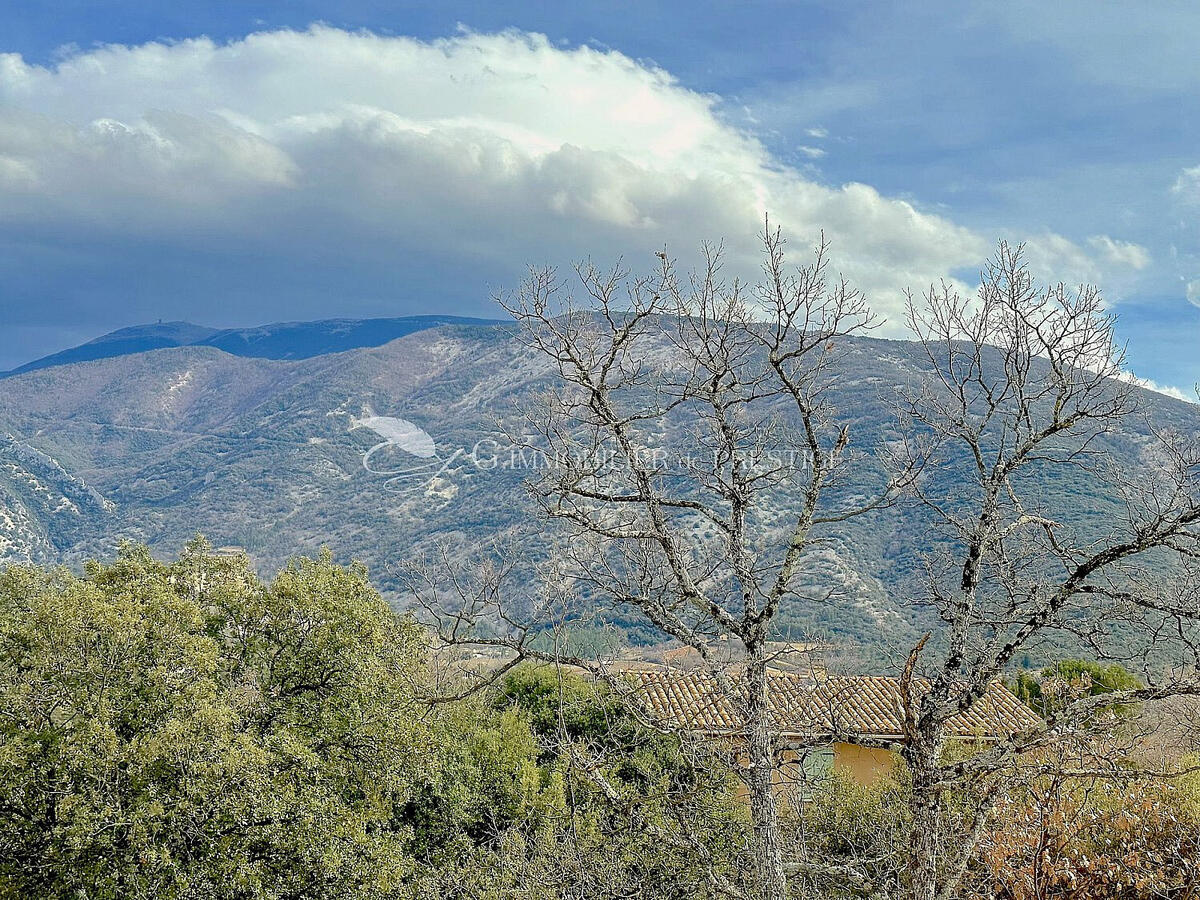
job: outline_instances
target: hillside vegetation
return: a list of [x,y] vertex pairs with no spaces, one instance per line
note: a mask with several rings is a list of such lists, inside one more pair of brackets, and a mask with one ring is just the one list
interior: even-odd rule
[[[215,555],[195,541],[173,562],[156,561],[144,548],[126,544],[110,562],[90,564],[83,575],[16,565],[0,573],[0,898],[87,897],[93,900],[423,900],[434,897],[522,900],[754,897],[754,871],[747,856],[748,815],[716,742],[703,745],[649,726],[605,686],[553,667],[519,667],[466,699],[449,697],[462,685],[435,678],[428,633],[387,606],[359,567],[339,567],[327,556],[293,560],[268,581],[260,581],[242,558]],[[1194,774],[1164,783],[1036,780],[1004,796],[972,860],[962,900],[1129,900],[1196,897],[1200,794]],[[902,767],[891,777],[866,785],[835,771],[815,786],[814,802],[786,807],[784,835],[789,854],[813,862],[793,882],[795,900],[861,897],[835,876],[840,863],[868,860],[870,877],[895,898],[905,889],[906,780]]]

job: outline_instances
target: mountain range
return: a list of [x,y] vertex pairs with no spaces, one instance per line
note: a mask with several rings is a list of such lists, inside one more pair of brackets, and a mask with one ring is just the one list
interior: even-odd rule
[[122,328],[75,347],[37,359],[7,372],[0,373],[0,378],[60,365],[125,356],[159,349],[189,346],[211,346],[237,356],[272,359],[302,359],[364,347],[373,347],[425,329],[450,324],[499,324],[496,320],[476,319],[453,316],[429,315],[391,318],[345,319],[277,323],[250,328],[218,329],[181,321],[150,324]]
[[[199,531],[216,545],[243,546],[265,573],[292,556],[328,546],[339,560],[362,559],[384,592],[397,597],[397,567],[440,541],[469,541],[530,522],[524,487],[528,462],[505,450],[500,423],[551,381],[549,364],[526,347],[511,325],[434,318],[317,322],[220,333],[179,322],[124,330],[11,373],[0,385],[0,561],[78,564],[88,557],[108,557],[123,539],[145,542],[161,555],[173,555]],[[787,613],[783,622],[833,635],[904,634],[916,626],[902,600],[930,536],[919,517],[878,514],[841,525],[805,562],[814,584],[839,583],[848,602]],[[831,397],[859,447],[870,453],[895,438],[894,389],[926,378],[929,364],[914,343],[862,337],[848,341]],[[1120,511],[1081,471],[1047,475],[1038,493],[1068,525],[1087,533],[1102,530]],[[1140,401],[1147,421],[1200,432],[1200,408],[1142,390]],[[1149,438],[1140,418],[1101,442],[1119,463],[1136,467]]]

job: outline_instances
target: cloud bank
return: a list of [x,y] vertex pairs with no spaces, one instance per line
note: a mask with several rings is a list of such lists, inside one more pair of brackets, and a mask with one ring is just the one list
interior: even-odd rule
[[[0,265],[21,270],[9,293],[22,305],[4,312],[31,329],[46,324],[45,304],[31,304],[41,290],[54,292],[55,316],[83,320],[124,301],[124,322],[174,302],[171,312],[216,322],[336,314],[484,310],[488,287],[512,286],[527,263],[565,263],[589,254],[604,263],[619,255],[639,267],[664,243],[685,258],[703,239],[726,239],[732,268],[754,266],[754,237],[767,210],[803,251],[823,230],[834,243],[834,261],[895,323],[903,289],[973,272],[990,250],[990,238],[860,183],[831,186],[777,162],[758,140],[721,119],[717,98],[688,90],[666,72],[613,51],[555,46],[537,34],[467,34],[432,42],[314,27],[253,34],[227,45],[201,39],[71,52],[53,67],[32,66],[15,54],[0,55]],[[1054,234],[1033,237],[1031,257],[1067,281],[1101,278],[1109,268],[1140,269],[1150,262],[1144,249],[1100,234],[1083,247]]]

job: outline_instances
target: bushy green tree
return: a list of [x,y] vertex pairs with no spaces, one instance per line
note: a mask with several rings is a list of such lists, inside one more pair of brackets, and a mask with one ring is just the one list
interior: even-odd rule
[[[1118,691],[1133,690],[1145,687],[1140,680],[1118,663],[1104,663],[1083,659],[1064,659],[1035,673],[1020,671],[1012,688],[1017,697],[1041,715],[1046,715],[1062,704],[1086,696],[1098,696]],[[1109,711],[1123,715],[1133,711],[1128,704],[1112,706]]]
[[[435,897],[520,898],[704,896],[716,879],[733,877],[736,847],[724,836],[741,809],[722,779],[683,752],[679,742],[640,725],[625,706],[594,684],[533,670],[512,672],[492,693],[446,704],[428,700],[427,634],[380,599],[361,567],[338,567],[329,556],[297,560],[264,584],[243,559],[217,556],[197,540],[174,562],[157,561],[142,546],[126,545],[111,564],[90,563],[82,575],[17,566],[0,571],[0,898],[163,898],[167,900],[414,900]],[[711,849],[683,841],[680,817],[702,819],[713,836]]]
[[386,892],[412,875],[408,831],[394,811],[410,797],[432,742],[430,724],[419,713],[411,686],[422,665],[422,639],[418,628],[394,616],[358,569],[338,567],[327,557],[290,564],[271,584],[261,584],[244,560],[214,558],[197,542],[175,563],[158,562],[142,547],[126,546],[112,565],[90,564],[82,577],[13,566],[0,575],[0,888],[7,896],[168,897],[347,897]]

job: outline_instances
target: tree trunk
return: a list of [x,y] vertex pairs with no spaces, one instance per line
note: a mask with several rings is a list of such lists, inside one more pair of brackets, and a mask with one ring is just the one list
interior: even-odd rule
[[906,754],[912,780],[910,807],[912,818],[909,854],[909,897],[913,900],[937,900],[939,887],[939,858],[942,848],[941,810],[943,795],[937,764],[938,754],[935,741],[931,747],[923,743],[911,749],[915,752]]
[[766,666],[764,647],[749,648],[746,672],[746,719],[745,734],[749,767],[745,779],[749,793],[751,817],[754,829],[754,848],[758,878],[757,896],[765,900],[785,900],[787,889],[779,831],[778,813],[773,783],[775,763],[771,716],[767,699]]

